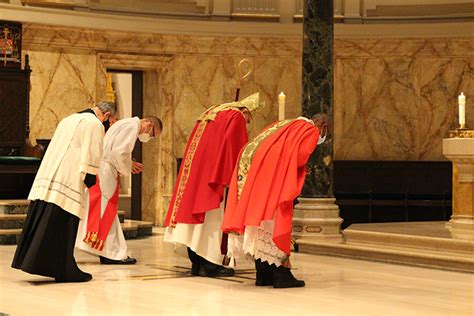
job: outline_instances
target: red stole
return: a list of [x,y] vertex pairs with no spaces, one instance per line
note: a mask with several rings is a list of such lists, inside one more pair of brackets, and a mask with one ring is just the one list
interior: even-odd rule
[[280,249],[289,255],[290,248],[293,208],[293,200],[300,194],[306,174],[306,163],[316,146],[319,136],[319,131],[314,125],[306,121],[297,119],[298,120],[283,121],[269,127],[262,132],[242,150],[239,160],[232,177],[222,228],[224,232],[235,232],[243,235],[246,226],[260,226],[262,221],[274,219],[274,225],[273,240]]
[[117,180],[117,185],[114,193],[111,199],[109,200],[103,215],[101,217],[101,204],[102,196],[98,177],[95,185],[89,188],[89,210],[87,226],[87,233],[83,241],[87,243],[93,248],[102,251],[107,237],[113,223],[117,214],[118,206],[119,188],[120,178],[118,175]]

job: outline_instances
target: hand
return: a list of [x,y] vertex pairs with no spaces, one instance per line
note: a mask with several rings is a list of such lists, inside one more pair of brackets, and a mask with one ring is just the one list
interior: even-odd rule
[[87,188],[90,188],[96,184],[96,175],[94,175],[87,173],[85,177],[84,181],[83,181]]
[[135,161],[133,161],[132,164],[131,170],[132,174],[140,174],[138,173],[142,172],[143,168],[143,164]]

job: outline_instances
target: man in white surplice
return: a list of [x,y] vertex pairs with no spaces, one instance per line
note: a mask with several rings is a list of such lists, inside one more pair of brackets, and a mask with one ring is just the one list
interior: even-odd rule
[[[97,247],[92,243],[87,241],[86,235],[89,234],[90,228],[88,224],[92,215],[91,200],[87,207],[89,211],[87,215],[80,223],[76,241],[76,247],[80,249],[99,256],[102,264],[132,264],[136,263],[136,259],[129,257],[127,247],[122,229],[117,215],[118,181],[118,175],[129,176],[131,172],[135,174],[142,171],[142,164],[132,161],[131,154],[135,145],[137,138],[142,142],[146,142],[160,134],[162,129],[162,121],[155,117],[148,117],[141,120],[137,117],[121,119],[113,124],[107,132],[104,138],[103,151],[103,156],[100,163],[98,177],[100,185],[100,216],[101,226],[104,219],[104,214],[108,205],[115,198],[113,218],[110,228],[105,234],[101,247]],[[100,240],[100,232],[98,240]]]

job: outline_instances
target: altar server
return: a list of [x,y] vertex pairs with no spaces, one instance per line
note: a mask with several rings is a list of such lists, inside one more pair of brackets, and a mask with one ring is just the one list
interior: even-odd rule
[[66,117],[59,124],[49,145],[34,181],[28,198],[30,202],[28,213],[13,260],[12,267],[31,273],[54,278],[58,282],[85,282],[92,279],[91,275],[80,270],[77,265],[73,254],[75,241],[79,222],[85,215],[85,197],[86,187],[94,186],[102,152],[104,132],[103,123],[116,113],[116,107],[114,103],[100,102],[95,107]]
[[131,154],[138,138],[141,142],[147,142],[160,134],[162,130],[162,121],[156,117],[148,117],[141,120],[137,117],[120,119],[111,126],[104,137],[103,154],[99,167],[98,182],[90,188],[86,215],[79,225],[79,231],[75,245],[80,249],[99,256],[101,264],[136,264],[136,259],[129,257],[124,236],[117,213],[118,209],[119,181],[119,176],[128,176],[131,172],[135,174],[142,171],[142,164],[132,160]]

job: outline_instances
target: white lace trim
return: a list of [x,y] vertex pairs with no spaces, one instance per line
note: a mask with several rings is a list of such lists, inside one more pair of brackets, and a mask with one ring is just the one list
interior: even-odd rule
[[274,220],[266,220],[268,221],[263,221],[259,227],[246,227],[244,236],[240,236],[233,234],[229,236],[228,251],[228,255],[231,259],[231,265],[235,265],[236,260],[244,258],[252,260],[260,259],[262,261],[266,261],[270,264],[274,264],[279,267],[286,260],[287,256],[283,251],[276,246],[272,239],[274,227]]

